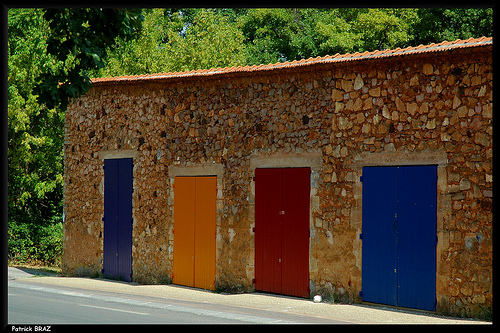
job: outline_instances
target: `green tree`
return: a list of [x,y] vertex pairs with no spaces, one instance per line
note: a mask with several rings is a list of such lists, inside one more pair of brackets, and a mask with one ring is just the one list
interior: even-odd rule
[[419,21],[416,9],[390,9],[360,8],[358,9],[340,9],[327,12],[318,22],[316,26],[321,52],[330,54],[359,52],[370,51],[409,46],[412,35],[412,28],[414,23]]
[[409,45],[411,23],[417,20],[416,9],[377,9],[369,8],[367,12],[360,13],[353,24],[355,31],[361,35],[361,43],[360,48],[364,51],[368,51],[390,49],[398,47],[405,47]]
[[213,10],[205,9],[190,9],[185,12],[181,10],[150,9],[145,11],[145,19],[142,32],[137,38],[129,42],[118,38],[116,44],[110,47],[108,51],[107,66],[99,71],[95,72],[95,77],[125,75],[133,75],[224,67],[244,65],[245,57],[242,33],[231,23],[229,18]]
[[295,25],[294,32],[291,37],[291,44],[293,51],[289,55],[290,60],[297,60],[322,55],[318,41],[318,35],[316,29],[317,22],[328,12],[332,10],[328,9],[306,8],[294,8],[292,9],[287,9],[292,13],[293,24]]
[[361,36],[352,26],[350,16],[354,15],[350,12],[343,13],[341,10],[335,9],[324,13],[324,15],[317,20],[315,28],[318,44],[318,48],[321,55],[333,55],[339,53],[349,53],[359,51],[361,43]]
[[139,32],[144,18],[140,9],[104,9],[100,8],[86,9],[67,9],[49,9],[43,12],[43,16],[49,23],[50,33],[47,37],[47,51],[54,56],[63,66],[49,66],[39,76],[34,91],[38,96],[39,102],[45,104],[50,108],[61,106],[64,110],[70,98],[75,98],[87,92],[91,85],[87,70],[103,68],[105,64],[103,60],[107,46],[113,44],[116,38],[121,38],[127,40]]
[[417,11],[413,9],[379,9],[369,8],[335,9],[299,8],[275,9],[268,8],[264,9],[251,9],[243,16],[239,17],[238,24],[245,36],[245,43],[247,47],[247,63],[254,64],[296,60],[309,57],[322,56],[329,54],[370,51],[377,49],[391,48],[408,44],[411,39],[412,26],[418,19]]
[[107,50],[106,65],[98,70],[94,69],[91,73],[93,77],[147,74],[163,72],[167,69],[167,54],[163,51],[164,47],[164,39],[166,35],[168,21],[162,9],[146,9],[144,12],[144,20],[141,32],[135,38],[128,41],[124,38],[118,37],[113,44],[108,46]]
[[419,21],[415,23],[412,41],[413,45],[436,43],[446,40],[451,41],[458,39],[478,38],[484,36],[491,37],[493,32],[493,8],[420,8],[418,11]]
[[167,34],[167,41],[165,48],[169,55],[172,70],[179,71],[243,65],[245,61],[243,38],[243,34],[239,31],[235,25],[230,23],[228,18],[211,10],[207,10],[203,9],[198,12],[191,23],[185,25],[179,34],[175,28],[169,27]]
[[46,235],[45,229],[51,224],[61,227],[63,173],[62,164],[62,152],[64,121],[64,113],[56,108],[49,109],[44,105],[38,104],[37,97],[32,90],[37,76],[44,71],[47,66],[57,67],[57,60],[46,52],[49,29],[47,22],[42,18],[42,9],[10,9],[8,13],[8,191],[9,253],[11,258],[25,259],[36,254],[39,244]]
[[239,18],[238,24],[245,37],[247,64],[252,64],[273,63],[281,61],[294,60],[289,56],[292,52],[292,44],[293,36],[297,31],[297,27],[294,23],[293,16],[289,10],[282,8],[253,8],[248,10],[247,14]]
[[63,176],[64,111],[69,98],[77,96],[88,89],[88,78],[85,72],[88,68],[104,66],[102,49],[114,41],[115,36],[131,34],[140,18],[140,11],[117,10],[104,15],[97,10],[48,10],[27,8],[23,9],[8,9],[8,113],[7,118],[8,142],[8,253],[11,260],[21,261],[31,259],[55,262],[62,249],[62,200]]

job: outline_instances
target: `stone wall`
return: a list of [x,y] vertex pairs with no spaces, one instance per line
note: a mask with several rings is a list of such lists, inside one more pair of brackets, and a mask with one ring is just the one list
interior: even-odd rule
[[269,160],[290,167],[311,160],[311,208],[310,269],[311,291],[356,302],[361,286],[361,174],[363,165],[438,164],[438,214],[437,283],[438,313],[477,315],[492,309],[492,55],[491,47],[486,47],[367,60],[293,67],[263,72],[239,72],[216,76],[96,83],[88,94],[72,102],[66,115],[65,168],[65,225],[63,268],[66,275],[95,274],[102,268],[104,157],[112,155],[134,158],[133,229],[133,280],[143,283],[167,282],[172,273],[174,176],[179,173],[206,174],[206,168],[215,168],[218,176],[217,221],[217,265],[216,280],[218,288],[236,291],[252,291],[254,256],[254,186],[253,179],[255,167]]

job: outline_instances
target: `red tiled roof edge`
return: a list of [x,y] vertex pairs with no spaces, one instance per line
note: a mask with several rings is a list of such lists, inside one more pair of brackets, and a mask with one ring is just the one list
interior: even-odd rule
[[402,49],[398,48],[389,50],[376,51],[350,54],[337,54],[333,56],[326,56],[265,65],[258,65],[218,68],[194,70],[192,71],[151,74],[123,76],[104,78],[97,78],[92,80],[92,84],[99,84],[127,82],[151,80],[178,79],[188,77],[204,77],[216,75],[235,73],[245,73],[274,70],[284,68],[291,68],[319,64],[336,63],[352,61],[357,61],[418,54],[434,52],[442,52],[455,49],[487,46],[491,46],[494,43],[492,37],[482,37],[480,38],[470,38],[466,40],[456,40],[452,42],[442,42],[437,44],[421,45],[414,47],[409,47]]

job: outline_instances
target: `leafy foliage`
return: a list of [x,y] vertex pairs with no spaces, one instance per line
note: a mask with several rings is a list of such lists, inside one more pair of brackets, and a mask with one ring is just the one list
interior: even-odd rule
[[413,45],[434,43],[446,40],[450,41],[458,39],[467,39],[473,37],[492,36],[493,24],[493,8],[448,8],[444,9],[440,8],[422,8],[418,10],[419,21],[414,26],[413,41]]
[[68,98],[77,96],[87,90],[89,81],[85,69],[104,66],[103,60],[105,43],[114,43],[114,35],[128,36],[132,32],[131,21],[139,19],[140,11],[135,10],[130,13],[124,10],[103,14],[95,10],[49,10],[27,8],[23,9],[9,9],[8,14],[8,226],[8,259],[20,262],[31,260],[56,263],[62,251],[62,218],[64,111]]
[[50,34],[47,39],[47,51],[54,56],[63,66],[49,67],[39,75],[37,84],[34,90],[38,97],[40,103],[45,103],[47,107],[52,108],[60,106],[65,109],[69,99],[85,93],[91,86],[90,79],[87,74],[87,70],[103,68],[105,64],[102,59],[105,53],[106,46],[114,43],[115,38],[121,38],[126,40],[140,30],[143,18],[140,9],[110,9],[95,8],[91,9],[49,9],[43,12],[44,19],[49,22]]
[[183,71],[195,68],[200,69],[204,69],[220,67],[226,67],[244,64],[244,55],[242,51],[243,47],[243,35],[235,26],[230,24],[225,16],[213,12],[208,10],[201,10],[193,19],[193,21],[182,29],[178,34],[176,30],[170,29],[167,36],[166,50],[177,55],[172,62],[172,70],[177,71]]
[[47,65],[56,65],[56,60],[46,52],[46,37],[48,33],[48,26],[41,16],[38,9],[22,9],[13,12],[9,11],[8,104],[8,153],[9,171],[8,175],[9,211],[9,220],[16,219],[20,221],[30,220],[34,223],[41,223],[46,216],[50,216],[61,208],[62,192],[62,149],[64,121],[64,113],[55,109],[49,109],[45,106],[37,103],[37,97],[32,91],[36,76],[40,74]]
[[247,47],[248,58],[250,63],[255,64],[276,62],[286,60],[288,54],[292,52],[291,47],[292,37],[297,31],[296,27],[289,11],[281,8],[275,9],[266,8],[264,9],[250,9],[246,15],[241,17],[239,24],[246,38],[245,40]]
[[353,24],[354,28],[358,35],[362,35],[362,50],[370,51],[376,49],[380,50],[394,48],[398,46],[407,46],[410,38],[409,28],[417,19],[417,14],[415,9],[375,9],[369,8],[366,12],[362,12],[358,15],[356,20]]
[[[167,56],[163,49],[163,40],[166,34],[166,22],[164,14],[161,10],[150,10],[144,14],[145,20],[141,30],[134,39],[129,41],[120,37],[116,38],[115,42],[108,45],[107,51],[109,55],[107,65],[97,70],[90,71],[95,76],[102,76],[134,75],[141,74],[159,72],[163,71]],[[127,64],[127,66],[122,65]]]
[[234,25],[230,23],[228,18],[214,11],[203,9],[197,11],[195,15],[187,15],[180,11],[168,12],[162,9],[145,10],[145,20],[142,32],[135,40],[127,42],[121,38],[116,39],[116,44],[108,49],[109,57],[107,66],[95,74],[99,76],[108,76],[141,74],[176,71],[184,71],[192,69],[202,69],[240,65],[244,65],[243,40],[243,35]]

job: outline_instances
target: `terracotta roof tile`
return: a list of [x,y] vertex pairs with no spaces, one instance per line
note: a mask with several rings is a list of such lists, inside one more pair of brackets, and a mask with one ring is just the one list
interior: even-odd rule
[[449,42],[445,41],[437,44],[421,45],[414,47],[400,48],[385,50],[368,51],[361,53],[357,52],[353,54],[336,54],[332,56],[328,56],[304,59],[287,62],[246,66],[241,66],[222,68],[203,69],[180,72],[176,72],[152,74],[133,75],[105,78],[97,78],[92,80],[93,84],[106,83],[112,83],[126,81],[137,81],[148,80],[169,79],[186,77],[207,76],[238,72],[253,72],[274,70],[280,68],[290,68],[325,63],[333,63],[350,61],[375,59],[387,57],[393,57],[432,52],[440,52],[460,48],[478,47],[492,45],[493,41],[492,37],[483,37],[479,38],[470,38],[466,40],[457,40]]

